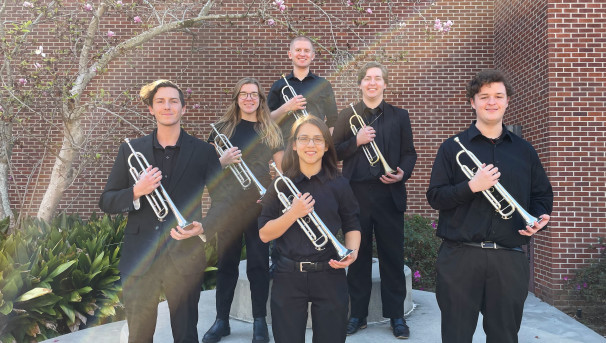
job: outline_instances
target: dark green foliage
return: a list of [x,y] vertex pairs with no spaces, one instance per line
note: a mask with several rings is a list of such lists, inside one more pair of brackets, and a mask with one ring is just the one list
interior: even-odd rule
[[115,314],[115,310],[120,304],[118,296],[121,290],[118,264],[125,220],[122,216],[97,218],[94,216],[86,223],[74,216],[61,215],[50,224],[34,219],[28,219],[21,230],[13,234],[0,236],[0,333],[0,342],[10,342],[39,341],[76,330],[84,326],[93,319],[107,318]]
[[602,236],[598,240],[598,244],[589,246],[590,251],[595,249],[599,252],[599,256],[596,260],[591,260],[587,266],[576,271],[575,276],[567,282],[573,288],[572,292],[577,294],[582,299],[590,303],[606,305],[606,240]]
[[441,240],[435,236],[435,232],[436,222],[418,215],[406,215],[404,228],[405,238],[405,245],[404,252],[405,264],[411,269],[413,276],[413,288],[430,291],[434,291],[435,287],[435,264]]

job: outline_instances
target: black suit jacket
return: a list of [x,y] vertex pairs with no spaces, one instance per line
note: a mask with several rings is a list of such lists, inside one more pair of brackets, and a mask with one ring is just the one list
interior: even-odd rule
[[[180,273],[185,275],[199,273],[205,269],[205,255],[202,241],[198,236],[179,241],[172,239],[169,235],[170,230],[178,224],[171,210],[163,222],[158,220],[146,197],[140,197],[140,208],[135,210],[133,202],[133,188],[135,181],[129,172],[128,158],[132,152],[125,142],[120,148],[99,203],[100,209],[109,214],[128,212],[128,220],[126,225],[119,267],[123,275],[141,275],[147,271],[155,258],[171,258]],[[202,220],[201,198],[205,185],[209,185],[209,191],[212,199],[217,191],[211,184],[221,170],[220,164],[214,148],[209,144],[191,136],[182,130],[180,151],[173,172],[173,178],[166,190],[179,211],[188,222],[197,221],[202,223],[206,235],[210,238],[218,228],[220,208],[213,203],[206,217]],[[154,137],[151,134],[131,141],[134,150],[143,154],[150,165],[155,166],[152,142]],[[130,161],[139,169],[134,158]]]
[[[417,157],[413,142],[413,136],[409,116],[407,110],[396,107],[384,102],[383,110],[384,108],[382,124],[384,127],[382,131],[386,136],[382,138],[386,145],[381,151],[387,162],[390,167],[395,170],[399,166],[404,172],[403,178],[400,182],[394,183],[389,185],[393,200],[399,211],[406,211],[406,190],[405,183],[410,177],[413,171]],[[353,110],[349,106],[340,112],[333,133],[333,137],[339,160],[343,160],[343,175],[348,179],[352,177],[354,165],[351,159],[361,147],[357,147],[356,141],[356,137],[351,130],[349,120],[353,114]],[[358,114],[361,115],[366,107],[362,101],[354,106]]]

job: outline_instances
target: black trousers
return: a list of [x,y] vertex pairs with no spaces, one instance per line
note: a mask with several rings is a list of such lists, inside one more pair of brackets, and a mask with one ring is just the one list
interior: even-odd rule
[[360,206],[361,242],[357,260],[348,268],[347,278],[351,302],[351,317],[362,318],[367,317],[372,285],[372,251],[373,233],[375,237],[378,255],[381,284],[382,317],[391,318],[401,318],[404,314],[404,302],[406,295],[406,287],[404,271],[404,223],[403,212],[399,211],[395,206],[388,186],[383,184],[353,183],[351,185]]
[[242,249],[243,234],[246,245],[247,263],[247,275],[250,285],[253,318],[265,317],[267,313],[266,307],[269,293],[269,244],[260,241],[257,219],[262,207],[254,202],[248,206],[234,207],[232,217],[222,231],[218,235],[218,264],[216,294],[216,304],[217,318],[228,320],[230,311],[239,274],[239,266]]
[[311,311],[314,343],[334,343],[345,342],[348,306],[347,285],[346,275],[344,269],[307,272],[301,272],[289,270],[284,270],[278,262],[278,267],[274,272],[271,299],[272,327],[273,336],[276,343],[304,343],[308,311],[308,303],[311,302]]
[[202,285],[204,265],[200,267],[200,274],[183,275],[178,272],[168,256],[164,255],[153,263],[149,270],[143,276],[133,276],[123,275],[123,297],[129,332],[128,343],[152,343],[157,319],[157,309],[160,295],[163,289],[168,304],[172,331],[174,342],[185,343],[198,343],[198,336],[196,327],[198,320],[198,304]]
[[505,250],[482,249],[444,241],[441,246],[437,260],[436,296],[441,312],[441,322],[442,342],[451,342],[462,343],[471,342],[477,324],[479,311],[483,314],[483,327],[489,343],[506,342],[518,342],[517,336],[521,323],[524,303],[528,293],[529,267],[526,255],[521,252]]

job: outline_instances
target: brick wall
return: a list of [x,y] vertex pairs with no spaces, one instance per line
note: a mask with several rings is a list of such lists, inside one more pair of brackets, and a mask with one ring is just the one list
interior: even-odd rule
[[606,4],[602,1],[530,1],[496,0],[495,5],[495,65],[510,73],[518,93],[508,110],[516,124],[523,125],[524,136],[537,148],[554,188],[554,204],[553,221],[548,230],[537,235],[534,239],[535,295],[559,307],[567,304],[566,292],[568,288],[563,279],[597,256],[598,250],[588,248],[606,234],[605,178],[606,146],[606,85],[606,36],[603,29],[606,23]]

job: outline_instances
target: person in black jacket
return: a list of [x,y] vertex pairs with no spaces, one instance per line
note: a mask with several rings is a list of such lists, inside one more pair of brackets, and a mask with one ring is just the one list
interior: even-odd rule
[[[274,239],[280,256],[274,273],[271,300],[272,325],[274,340],[278,343],[304,343],[308,311],[308,303],[311,302],[311,315],[313,326],[313,343],[344,343],[346,338],[346,324],[348,308],[347,283],[344,269],[355,261],[360,240],[358,213],[359,209],[347,180],[338,174],[336,155],[329,130],[324,122],[313,116],[307,116],[296,121],[284,155],[283,167],[286,180],[277,177],[262,201],[263,209],[259,218],[260,238],[264,243]],[[346,253],[339,254],[332,243],[322,238],[316,217],[320,219],[333,237],[341,229],[345,237],[345,248],[354,251],[344,258]],[[287,206],[278,199],[278,192],[291,203]],[[307,223],[309,231],[305,232],[299,223]],[[317,237],[312,244],[311,232]],[[294,187],[288,188],[289,180]],[[308,217],[314,213],[313,221]]]
[[[505,75],[498,70],[486,70],[478,73],[467,85],[467,97],[476,114],[476,119],[468,129],[446,140],[439,148],[432,170],[430,182],[426,196],[430,205],[439,211],[437,236],[443,239],[437,260],[436,296],[441,312],[442,342],[471,342],[476,328],[479,313],[483,313],[483,326],[488,342],[517,342],[529,280],[529,262],[521,247],[528,244],[530,237],[549,223],[553,202],[552,188],[536,152],[531,144],[507,130],[503,123],[503,118],[513,91]],[[487,198],[488,194],[498,201],[502,196],[493,188],[499,185],[524,209],[517,212],[502,201],[499,214]],[[528,221],[524,220],[520,213],[529,213]],[[469,168],[467,176],[459,163]],[[477,164],[463,148],[475,156]]]
[[[358,259],[348,270],[348,279],[351,303],[351,313],[348,326],[348,335],[366,327],[366,320],[371,292],[372,251],[373,233],[376,239],[381,281],[381,293],[383,317],[390,318],[394,336],[398,338],[408,338],[409,329],[403,317],[406,292],[404,269],[404,212],[406,208],[406,193],[405,182],[410,178],[417,159],[409,116],[407,111],[384,102],[384,92],[388,83],[388,72],[384,65],[376,62],[369,62],[358,71],[358,83],[364,99],[353,107],[364,121],[365,127],[354,121],[359,130],[355,136],[350,128],[350,120],[354,111],[350,106],[340,112],[334,132],[334,138],[339,160],[343,160],[343,175],[348,178],[361,209],[360,219],[362,230],[362,239]],[[374,142],[392,173],[380,161],[371,165],[364,152],[365,147],[372,151],[369,142]]]
[[[293,67],[292,72],[277,80],[272,85],[268,94],[268,105],[271,111],[271,117],[280,125],[285,145],[288,140],[295,117],[294,113],[300,113],[304,111],[326,121],[331,133],[337,117],[337,107],[333,89],[329,81],[311,72],[310,67],[315,55],[313,43],[308,37],[298,36],[291,40],[288,55],[292,61]],[[287,86],[286,81],[295,90],[296,96],[287,88],[283,93],[290,99],[286,102],[281,91]]]
[[[246,245],[247,275],[250,284],[253,321],[253,343],[269,342],[266,320],[266,308],[269,291],[269,246],[260,240],[257,222],[262,206],[256,202],[261,198],[259,189],[253,180],[257,179],[262,189],[267,187],[271,182],[269,163],[272,159],[280,166],[283,153],[283,143],[279,128],[270,117],[265,95],[256,79],[248,77],[238,81],[231,94],[231,103],[227,110],[215,127],[227,140],[217,140],[216,131],[212,131],[208,141],[214,144],[218,143],[222,152],[220,159],[222,167],[238,168],[238,164],[243,162],[253,174],[248,189],[244,190],[241,184],[230,169],[225,169],[221,179],[223,194],[221,194],[222,202],[229,204],[231,216],[218,234],[218,264],[216,294],[216,304],[217,314],[215,322],[203,337],[202,343],[215,343],[231,333],[229,322],[229,315],[238,278],[243,236]],[[224,145],[228,141],[233,147],[229,148]],[[239,169],[242,176],[245,169]]]
[[[198,236],[203,234],[210,235],[217,230],[220,210],[212,206],[204,220],[199,206],[205,185],[209,185],[221,169],[215,150],[211,145],[189,135],[180,126],[185,107],[183,93],[177,85],[167,80],[159,80],[142,87],[140,96],[156,120],[157,127],[151,134],[131,141],[132,148],[144,157],[150,164],[143,172],[133,156],[130,162],[141,174],[136,182],[129,169],[129,156],[133,153],[125,142],[121,145],[104,190],[100,198],[99,205],[104,212],[111,213],[129,212],[124,234],[119,265],[123,288],[123,298],[129,330],[129,342],[152,342],[155,328],[159,298],[163,290],[168,302],[174,341],[197,343],[198,304],[205,265],[205,255],[203,242]],[[171,210],[161,222],[145,197],[162,185],[184,218],[194,224],[188,228],[179,227],[174,214]],[[216,194],[216,189],[209,187],[211,198]]]

